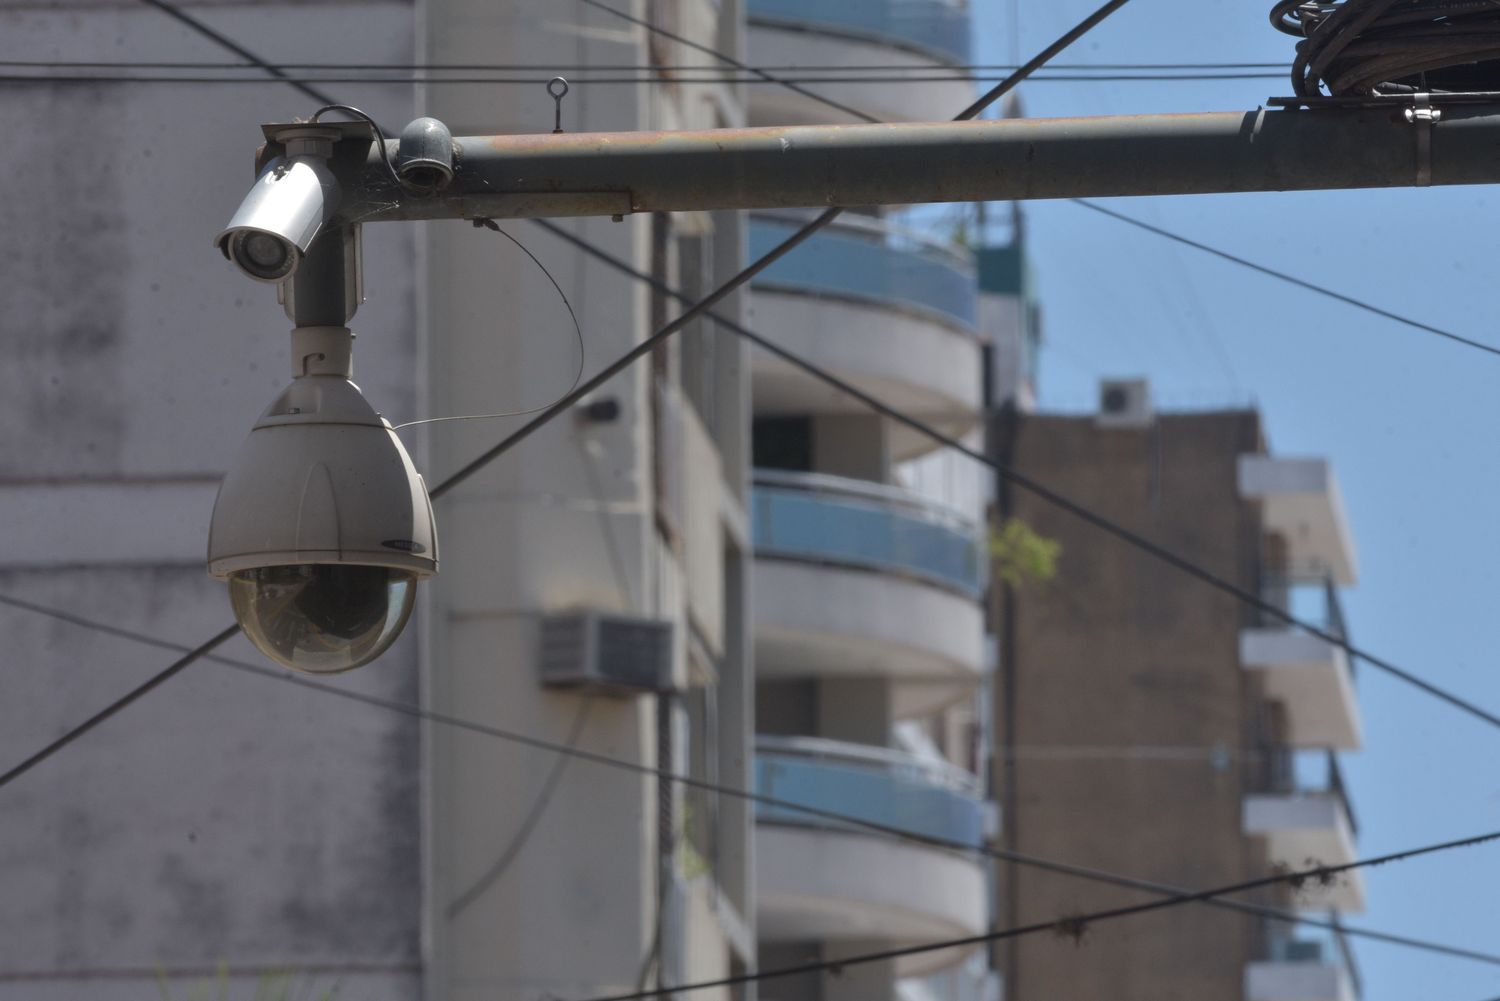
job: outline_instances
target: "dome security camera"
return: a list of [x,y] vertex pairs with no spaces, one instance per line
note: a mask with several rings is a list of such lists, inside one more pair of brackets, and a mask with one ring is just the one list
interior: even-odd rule
[[272,660],[299,671],[330,674],[358,667],[381,655],[401,633],[414,605],[416,582],[437,572],[436,534],[430,498],[401,441],[350,380],[352,333],[343,327],[300,327],[293,330],[294,379],[258,419],[218,492],[210,527],[208,569],[213,576],[227,580],[236,617],[250,641]]
[[309,126],[281,130],[277,135],[287,152],[268,161],[227,227],[216,236],[214,241],[227,259],[254,280],[271,283],[283,283],[295,273],[312,242],[337,209],[341,195],[340,186],[328,164],[339,131],[328,127]]

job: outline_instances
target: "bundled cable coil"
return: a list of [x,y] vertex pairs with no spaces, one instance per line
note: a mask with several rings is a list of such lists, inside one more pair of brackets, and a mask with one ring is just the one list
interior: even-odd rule
[[1279,0],[1271,10],[1271,22],[1277,29],[1300,38],[1292,70],[1292,82],[1298,97],[1334,96],[1350,97],[1430,91],[1468,92],[1500,90],[1500,0]]

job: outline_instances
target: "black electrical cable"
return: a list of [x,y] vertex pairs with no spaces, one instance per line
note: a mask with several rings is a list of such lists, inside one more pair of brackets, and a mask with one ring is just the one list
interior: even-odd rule
[[[752,342],[891,419],[986,466],[1015,485],[1246,604],[1344,650],[1348,654],[1500,729],[1500,717],[1389,662],[1352,645],[1346,638],[1298,618],[1260,597],[1089,509],[876,398],[737,323],[712,312],[708,316],[721,326]],[[1072,199],[1083,206],[1168,237],[1377,314],[1491,353],[1500,354],[1499,349],[1395,314],[1282,273],[1274,271],[1119,214],[1080,199]],[[687,301],[673,289],[546,220],[536,219],[535,223],[601,261],[681,301]],[[861,119],[878,124],[880,120],[863,112],[855,112]]]
[[[983,845],[976,845],[880,824],[865,819],[701,780],[645,765],[579,749],[573,741],[557,743],[386,698],[367,695],[303,676],[211,653],[203,658],[252,676],[293,684],[308,690],[421,720],[557,754],[561,757],[653,777],[761,805],[791,810],[877,835],[928,846],[984,856],[1066,876],[1162,895],[1181,896],[1193,892],[1176,886]],[[1342,931],[1348,935],[1438,954],[1500,966],[1500,954],[1486,953],[1312,917],[1305,914],[1217,896],[1197,902],[1288,923]],[[126,628],[114,626],[71,612],[0,594],[0,605],[52,618],[83,629],[174,652],[186,652],[186,647]]]
[[[48,756],[56,750],[117,711],[157,686],[194,661],[200,658],[233,635],[238,631],[237,627],[231,627],[203,645],[189,652],[178,661],[126,697],[100,713],[53,744],[6,774],[0,777],[0,785],[4,784],[28,769],[38,761]],[[1491,839],[1500,835],[1489,835],[1481,838],[1446,844],[1387,857],[1339,867],[1321,867],[1301,873],[1284,874],[1268,878],[1272,882],[1294,881],[1300,879],[1313,878],[1324,879],[1335,873],[1362,866],[1382,863],[1410,857],[1432,851],[1458,847]],[[1157,909],[1172,903],[1203,899],[1218,895],[1212,891],[1204,892],[1126,909],[1117,909],[1111,912],[1103,912],[1080,919],[1071,919],[1067,922],[1070,926],[1080,920],[1096,921],[1129,913],[1139,913],[1145,910]],[[1115,7],[1123,5],[1124,0],[1109,4],[1085,24],[1090,27]],[[989,101],[983,100],[965,111],[959,118],[973,117]],[[878,957],[847,958],[834,965],[839,966],[861,961],[871,961],[875,958],[889,958],[889,953]],[[985,938],[1011,937],[1021,933],[1023,929],[1016,929]],[[1013,80],[1025,74],[1018,74],[996,90],[1002,93],[1014,85]],[[724,983],[743,982],[744,978],[731,978],[731,980],[718,982],[714,986]],[[674,989],[680,990],[711,986],[707,984],[702,984]],[[167,7],[158,0],[143,0],[155,6]],[[698,304],[700,313],[711,303],[706,300]],[[758,979],[777,974],[773,973],[752,975],[751,979]],[[1038,929],[1056,928],[1058,923],[1051,923]],[[1260,881],[1253,885],[1266,885],[1266,881]],[[265,66],[265,68],[274,73],[274,67]],[[1067,44],[1070,38],[1060,44]],[[1217,893],[1232,891],[1221,890]],[[1083,33],[1075,29],[1079,35]],[[998,92],[993,97],[999,97]]]
[[[820,214],[755,261],[743,268],[708,295],[687,308],[684,312],[538,416],[445,479],[430,495],[436,500],[465,481],[489,463],[523,441],[586,395],[680,330],[708,312],[714,306],[841,215],[842,208],[830,208]],[[1065,49],[1129,0],[1108,0],[1104,5],[957,115],[955,121],[970,120],[1011,90],[1054,55]]]
[[378,142],[377,147],[380,158],[392,183],[399,188],[402,182],[392,162],[388,148],[388,137],[378,121],[361,109],[347,104],[329,103],[317,109],[310,118],[310,123],[318,123],[322,115],[330,111],[339,111],[364,121],[375,131]]
[[[708,68],[701,65],[640,64],[459,63],[282,63],[277,64],[279,69],[336,72],[515,72],[532,71],[542,74],[604,72],[630,72],[649,74],[706,72]],[[853,72],[902,74],[889,79],[896,81],[906,75],[931,73],[936,69],[958,73],[994,72],[1009,73],[1019,68],[1012,64],[944,64],[940,67],[908,64],[863,64],[768,66],[739,65],[752,74],[780,73],[774,83],[786,79],[785,73],[840,74]],[[77,61],[0,59],[0,67],[136,70],[140,69],[249,71],[265,69],[261,64],[196,61]],[[1105,72],[1110,71],[1182,71],[1283,70],[1283,63],[1050,63],[1045,71]],[[722,60],[724,54],[705,48],[699,50]]]
[[180,673],[193,663],[221,645],[239,632],[238,624],[225,629],[204,643],[188,651],[176,661],[81,723],[74,726],[59,737],[0,775],[0,787],[7,785],[120,711]]
[[[430,492],[431,499],[437,500],[570,408],[573,404],[694,320],[710,311],[712,307],[842,214],[842,209],[831,207],[687,309],[683,313],[520,428],[439,483]],[[165,681],[240,630],[236,624],[86,721],[1,776],[0,786],[14,780]],[[955,117],[955,122],[972,119],[1130,0],[1108,0],[1103,5]],[[175,15],[238,55],[260,64],[258,57],[160,0],[141,0]],[[327,106],[340,103],[320,95],[319,100]],[[265,71],[280,75],[276,67],[264,64]]]
[[1341,873],[1390,864],[1438,853],[1500,841],[1500,830],[1334,866],[1321,866],[1249,880],[1215,889],[1138,904],[1112,908],[970,936],[825,960],[642,991],[594,997],[585,1001],[637,1001],[693,991],[733,986],[796,975],[842,970],[850,966],[893,960],[944,950],[984,944],[1047,933],[1078,940],[1095,924],[1163,909],[1220,895],[1282,884],[1301,885],[1312,882],[1325,886]]
[[[433,501],[440,498],[561,414],[569,410],[573,404],[676,333],[839,216],[843,209],[833,208],[827,210],[746,267],[645,340],[491,448],[440,482],[429,494]],[[0,777],[0,787],[23,774],[185,668],[189,664],[239,631],[237,624],[226,629],[207,644],[167,668],[126,696],[59,738]],[[1053,55],[1061,51],[1129,0],[1109,0],[1099,9],[961,113],[955,120],[968,120],[1016,86]],[[205,34],[243,57],[259,62],[257,57],[202,25]],[[153,6],[174,11],[164,0],[141,0]],[[328,106],[339,103],[320,96],[319,100]],[[275,75],[276,68],[267,64],[264,68]],[[182,15],[190,25],[198,23]]]
[[1298,97],[1314,97],[1326,91],[1333,96],[1362,96],[1430,91],[1466,92],[1500,90],[1500,7],[1491,0],[1277,0],[1270,12],[1271,23],[1280,31],[1300,38],[1292,69],[1292,83]]
[[[1500,729],[1499,716],[1353,644],[1345,638],[1298,617],[1272,603],[1135,532],[1112,521],[1027,476],[890,405],[725,316],[710,311],[708,317],[719,326],[751,342],[894,421],[985,466],[1018,487],[1245,604],[1305,632],[1390,675]],[[684,302],[685,297],[663,283],[546,220],[533,219],[536,224],[608,265]]]
[[557,756],[530,808],[506,846],[494,862],[462,893],[449,904],[446,910],[446,915],[450,922],[475,902],[508,871],[518,857],[550,805],[569,763],[576,759],[576,751],[593,704],[594,693],[588,692],[581,697],[565,744],[558,749]]
[[[654,33],[695,50],[715,57],[740,70],[752,72],[760,80],[768,82],[778,82],[777,78],[764,71],[756,70],[739,60],[716,51],[711,48],[624,11],[619,10],[598,0],[580,0],[584,4],[634,24],[645,27]],[[829,105],[850,114],[857,114],[852,110],[838,102],[824,100]],[[785,85],[792,91],[810,96],[799,84],[791,83]]]
[[[306,83],[376,85],[427,85],[544,86],[547,77],[486,76],[445,77],[437,76],[326,76],[288,77],[276,80],[231,76],[76,73],[34,73],[0,73],[0,84],[43,83],[62,85],[122,84],[267,85]],[[571,86],[586,87],[593,85],[759,85],[773,83],[803,93],[802,84],[890,84],[989,83],[1004,80],[1004,76],[967,74],[934,74],[898,77],[850,76],[779,77],[771,81],[762,76],[736,76],[717,74],[675,75],[657,74],[637,76],[568,77]],[[1031,78],[1032,83],[1204,82],[1279,79],[1280,73],[1246,71],[1214,74],[1125,74],[1100,75],[1048,73]],[[838,108],[841,102],[819,96],[821,102]]]
[[166,0],[141,0],[139,1],[158,10],[271,75],[281,80],[322,105],[336,105],[338,101],[304,81],[293,79],[282,70],[191,15],[181,10]]
[[1500,348],[1381,308],[1365,301],[1311,282],[1291,274],[1268,267],[1083,199],[1069,199],[1075,204],[1118,221],[1218,257],[1222,259],[1287,283],[1406,326],[1500,357]]

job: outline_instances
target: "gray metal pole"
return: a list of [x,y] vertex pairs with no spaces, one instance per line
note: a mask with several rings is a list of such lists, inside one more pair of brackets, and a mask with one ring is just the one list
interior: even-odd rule
[[1472,184],[1500,182],[1500,104],[1446,107],[1439,122],[1411,121],[1402,107],[995,121],[960,123],[790,127],[700,131],[459,137],[454,184],[437,198],[399,194],[382,182],[373,146],[365,176],[372,188],[347,190],[343,217],[350,220],[534,217],[753,208],[855,206],[904,203]]

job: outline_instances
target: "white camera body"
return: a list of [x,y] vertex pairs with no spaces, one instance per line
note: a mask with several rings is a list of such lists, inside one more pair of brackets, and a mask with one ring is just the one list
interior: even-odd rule
[[411,611],[416,581],[437,573],[435,521],[426,487],[400,440],[349,379],[352,335],[345,327],[300,327],[293,331],[295,378],[259,418],[222,483],[215,503],[209,537],[208,568],[211,575],[229,581],[236,614],[250,639],[271,658],[296,669],[322,673],[350,669],[375,658],[397,637]]

